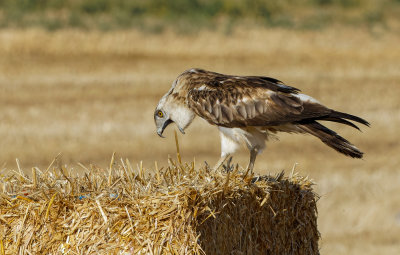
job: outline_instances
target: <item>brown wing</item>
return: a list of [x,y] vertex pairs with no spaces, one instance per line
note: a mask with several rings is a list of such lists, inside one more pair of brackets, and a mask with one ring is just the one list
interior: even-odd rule
[[182,77],[186,84],[189,90],[186,98],[188,106],[192,109],[200,116],[212,124],[228,127],[263,126],[271,126],[304,120],[304,119],[315,118],[328,115],[331,110],[318,103],[311,100],[306,101],[297,96],[298,89],[285,85],[281,82],[272,78],[253,76],[229,76],[201,70],[197,70],[196,75],[191,75],[187,77]]

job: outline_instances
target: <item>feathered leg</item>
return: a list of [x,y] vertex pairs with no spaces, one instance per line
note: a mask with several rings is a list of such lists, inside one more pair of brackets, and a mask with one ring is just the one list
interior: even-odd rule
[[221,157],[214,167],[214,171],[221,167],[226,160],[232,155],[235,153],[235,152],[240,146],[236,138],[236,134],[233,128],[218,127],[219,131],[220,131],[221,143]]

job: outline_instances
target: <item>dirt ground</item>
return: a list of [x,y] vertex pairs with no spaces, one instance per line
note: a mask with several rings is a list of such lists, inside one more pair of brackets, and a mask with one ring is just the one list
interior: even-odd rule
[[[256,173],[290,172],[294,166],[299,175],[308,175],[316,181],[315,189],[321,197],[319,201],[319,224],[322,254],[400,254],[400,135],[398,131],[400,124],[400,35],[389,31],[373,32],[338,27],[322,31],[296,31],[277,29],[240,30],[229,36],[208,32],[185,36],[167,32],[156,35],[132,31],[110,32],[106,33],[66,30],[47,32],[40,30],[0,30],[0,174],[16,168],[16,157],[24,171],[29,172],[32,166],[46,167],[58,153],[62,153],[63,163],[76,167],[76,171],[81,171],[76,162],[106,166],[115,150],[118,158],[127,158],[135,164],[143,161],[145,168],[152,169],[156,160],[159,166],[165,165],[168,155],[175,156],[173,126],[167,128],[164,140],[156,135],[153,120],[153,113],[159,99],[167,91],[178,74],[189,68],[198,67],[228,74],[270,76],[281,80],[316,98],[329,107],[363,117],[371,123],[371,128],[362,127],[362,133],[343,125],[327,124],[365,152],[364,160],[351,159],[337,153],[313,137],[298,135],[280,135],[280,142],[270,142],[267,149],[256,161]],[[196,160],[196,164],[215,163],[219,156],[219,137],[217,129],[197,118],[185,135],[180,135],[181,153],[186,161]],[[244,149],[233,159],[242,166],[246,165],[249,153]]]

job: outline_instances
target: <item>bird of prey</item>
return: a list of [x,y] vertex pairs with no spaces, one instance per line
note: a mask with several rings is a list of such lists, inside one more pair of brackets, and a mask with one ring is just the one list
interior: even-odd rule
[[355,158],[362,158],[363,152],[335,132],[320,123],[322,121],[331,121],[347,125],[359,129],[352,121],[369,126],[367,121],[359,117],[331,109],[323,105],[315,99],[307,95],[300,93],[299,89],[289,86],[274,78],[259,76],[239,76],[229,75],[198,69],[189,69],[180,74],[172,84],[171,88],[160,100],[155,110],[154,117],[158,135],[162,137],[164,129],[170,124],[174,122],[182,133],[191,123],[197,115],[209,123],[218,127],[221,139],[221,157],[216,165],[216,169],[243,144],[250,150],[250,157],[248,168],[252,172],[256,157],[266,147],[265,141],[278,132],[297,133],[305,133],[310,134],[318,138],[324,143],[335,150],[347,156]]

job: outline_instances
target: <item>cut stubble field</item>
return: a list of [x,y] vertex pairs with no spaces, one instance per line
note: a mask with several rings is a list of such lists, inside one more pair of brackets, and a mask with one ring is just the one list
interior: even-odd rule
[[[157,36],[133,31],[124,31],[103,33],[63,30],[52,33],[40,30],[0,30],[0,153],[1,174],[17,167],[14,159],[18,158],[22,169],[29,173],[31,166],[46,167],[58,153],[62,152],[62,162],[80,170],[77,162],[106,166],[113,152],[119,157],[126,158],[135,163],[142,162],[150,172],[157,160],[159,165],[165,165],[169,154],[175,154],[173,127],[166,129],[166,139],[159,138],[154,130],[153,112],[160,97],[167,91],[178,74],[192,66],[229,74],[270,76],[281,80],[316,98],[329,107],[363,117],[371,123],[371,128],[362,128],[363,133],[342,125],[327,124],[365,152],[365,158],[361,160],[346,158],[327,147],[314,137],[297,135],[280,135],[280,142],[270,142],[267,149],[257,160],[255,168],[257,173],[276,173],[284,169],[289,173],[295,165],[298,174],[310,176],[318,184],[314,187],[321,198],[318,203],[322,254],[398,254],[400,247],[400,152],[398,128],[400,124],[400,35],[390,32],[374,35],[362,30],[357,31],[344,28],[333,28],[323,31],[293,31],[277,29],[257,30],[239,30],[229,37],[213,32],[202,32],[197,35],[184,36],[166,32]],[[213,164],[219,158],[219,137],[217,129],[197,118],[184,136],[180,135],[181,152],[184,160]],[[246,165],[248,151],[244,150],[233,159],[241,165]]]

